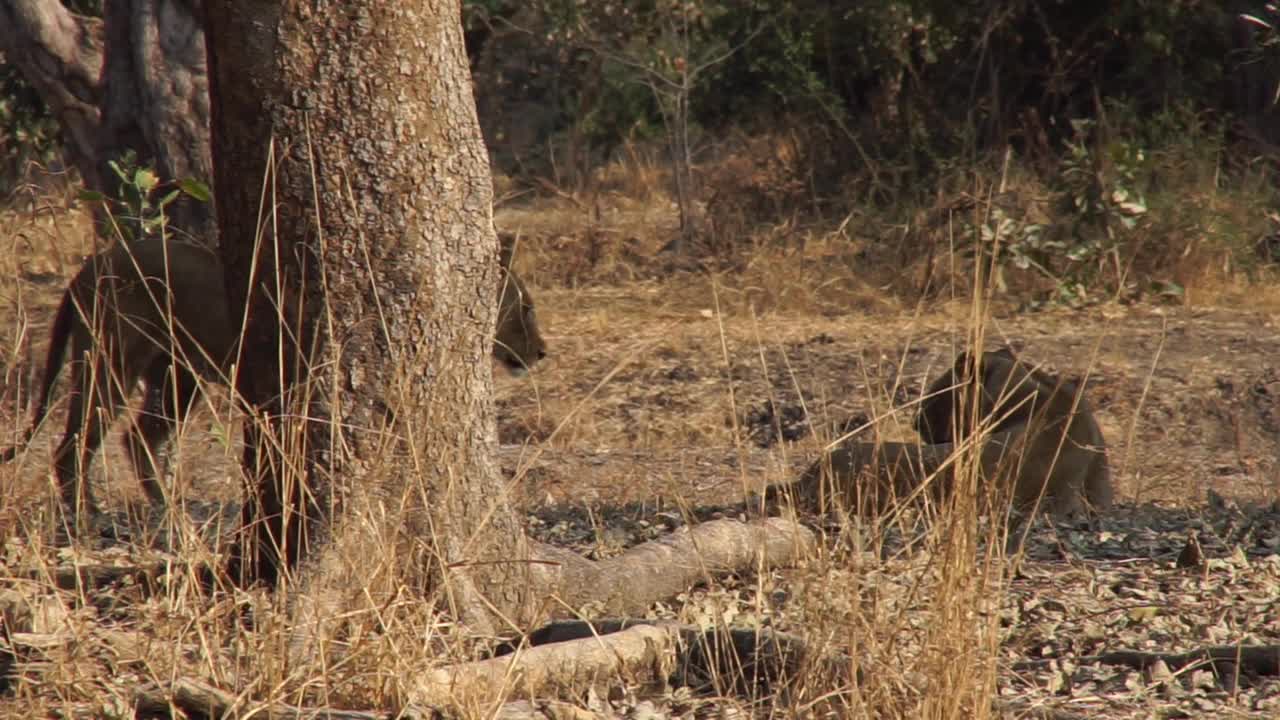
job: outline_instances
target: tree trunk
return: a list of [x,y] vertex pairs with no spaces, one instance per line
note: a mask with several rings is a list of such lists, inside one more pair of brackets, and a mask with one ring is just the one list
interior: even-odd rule
[[[476,119],[456,0],[361,1],[339,4],[320,14],[298,0],[210,0],[206,17],[214,108],[212,127],[222,247],[232,308],[248,306],[248,324],[237,388],[258,414],[244,460],[249,482],[239,566],[248,579],[274,580],[313,549],[326,548],[316,565],[329,573],[388,578],[441,592],[461,617],[478,617],[477,588],[501,613],[513,612],[523,600],[526,546],[493,461],[496,446],[489,360],[497,268],[488,162]],[[363,549],[354,551],[340,536],[346,526]]]

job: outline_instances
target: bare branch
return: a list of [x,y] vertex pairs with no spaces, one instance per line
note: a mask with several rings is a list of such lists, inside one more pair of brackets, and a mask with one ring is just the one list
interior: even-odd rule
[[761,24],[752,30],[740,43],[728,48],[723,52],[691,67],[688,74],[690,86],[694,83],[697,76],[708,69],[726,61],[745,47],[761,33],[767,25]]

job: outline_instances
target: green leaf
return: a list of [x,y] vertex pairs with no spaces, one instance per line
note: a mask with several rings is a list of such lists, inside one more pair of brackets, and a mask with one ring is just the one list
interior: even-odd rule
[[175,189],[165,195],[158,203],[158,207],[164,208],[171,203],[181,194],[181,190]]
[[81,190],[78,196],[80,200],[87,202],[105,202],[107,198],[104,194],[98,191],[85,188]]
[[201,202],[208,203],[211,198],[211,192],[209,187],[204,183],[193,178],[184,178],[178,181],[178,186],[182,192],[195,199]]
[[129,182],[125,171],[117,161],[112,160],[107,164],[123,182]]

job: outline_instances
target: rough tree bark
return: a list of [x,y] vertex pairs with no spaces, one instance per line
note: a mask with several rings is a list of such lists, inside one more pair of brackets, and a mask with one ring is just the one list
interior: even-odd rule
[[[154,166],[162,180],[192,178],[208,183],[212,177],[209,141],[209,97],[204,38],[199,0],[110,0],[104,3],[105,59],[103,71],[102,122],[96,159],[103,189],[111,189],[115,179],[105,163],[131,148],[143,163]],[[172,228],[209,247],[215,238],[214,211],[210,205],[181,195],[167,210]]]

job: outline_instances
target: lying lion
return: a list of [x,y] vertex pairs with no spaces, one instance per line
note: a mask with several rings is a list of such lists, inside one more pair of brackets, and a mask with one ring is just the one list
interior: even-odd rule
[[[925,443],[842,441],[809,467],[789,489],[798,506],[823,513],[837,507],[861,514],[879,514],[903,501],[938,502],[946,498],[964,472],[975,472],[982,488],[994,482],[999,493],[1023,513],[1041,508],[1058,517],[1110,507],[1113,493],[1103,438],[1090,408],[1076,384],[1058,380],[1019,361],[1008,349],[984,353],[974,368],[967,352],[958,356],[953,367],[930,385],[914,424]],[[770,496],[777,497],[779,489],[771,488]],[[956,452],[963,445],[970,449],[965,453]]]

